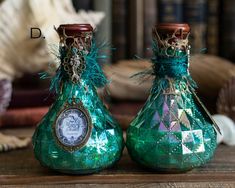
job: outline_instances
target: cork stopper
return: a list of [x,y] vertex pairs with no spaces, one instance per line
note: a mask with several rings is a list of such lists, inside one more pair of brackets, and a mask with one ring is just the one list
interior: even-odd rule
[[188,24],[182,23],[163,23],[156,25],[153,29],[153,40],[157,43],[158,49],[158,55],[169,56],[174,56],[179,55],[178,51],[179,52],[189,53],[190,45],[189,47],[188,41],[188,37],[190,32],[190,28]]
[[60,36],[66,34],[68,36],[75,36],[73,37],[79,36],[82,34],[80,33],[87,32],[92,32],[93,30],[92,26],[89,24],[63,24],[58,27],[57,31]]
[[156,25],[155,28],[158,34],[161,38],[165,38],[167,34],[168,36],[171,35],[175,34],[176,37],[181,39],[185,39],[188,35],[190,31],[190,28],[188,24],[184,23],[163,23]]
[[75,46],[80,47],[83,45],[91,46],[90,45],[92,37],[93,29],[91,25],[89,24],[62,24],[56,29],[58,34],[60,38],[60,44],[67,46],[71,46],[71,45]]

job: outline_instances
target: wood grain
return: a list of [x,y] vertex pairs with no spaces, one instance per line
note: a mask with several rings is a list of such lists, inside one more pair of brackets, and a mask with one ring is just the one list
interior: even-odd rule
[[[220,145],[213,160],[205,166],[182,174],[160,174],[153,172],[139,166],[131,160],[126,150],[124,150],[123,156],[119,162],[114,166],[97,174],[91,175],[84,175],[82,176],[61,174],[43,167],[34,159],[33,152],[31,147],[22,150],[18,150],[0,154],[0,188],[2,184],[5,187],[18,188],[27,187],[40,188],[51,187],[62,188],[66,187],[71,188],[82,187],[80,188],[95,187],[105,187],[119,188],[123,187],[127,188],[132,187],[140,188],[149,187],[172,188],[176,188],[180,187],[184,188],[199,188],[206,187],[231,188],[235,187],[235,147],[231,147]],[[12,129],[10,128],[1,130],[3,133],[25,137],[32,136],[34,129],[26,127],[28,128],[22,128]]]
[[94,187],[93,184],[108,185],[114,184],[118,185],[133,184],[133,187],[148,187],[158,185],[161,187],[180,187],[180,185],[185,185],[181,187],[193,187],[193,185],[197,185],[197,187],[205,186],[206,185],[214,187],[214,185],[228,185],[224,187],[233,187],[235,184],[235,148],[224,146],[220,146],[217,151],[214,160],[203,167],[181,174],[159,174],[155,172],[152,172],[139,166],[130,159],[125,149],[122,159],[114,166],[97,174],[91,175],[67,175],[58,173],[40,166],[40,165],[34,158],[32,148],[28,148],[23,150],[18,150],[6,153],[0,155],[0,185],[50,185],[59,184],[63,187],[62,185],[73,184],[73,185],[80,184]]
[[192,182],[188,183],[180,183],[176,182],[178,183],[156,183],[146,184],[148,183],[140,184],[105,184],[99,185],[101,184],[67,184],[47,185],[18,185],[14,186],[10,185],[6,186],[3,187],[18,188],[23,188],[27,187],[34,188],[46,188],[44,187],[51,188],[55,188],[53,187],[60,188],[101,188],[99,187],[106,188],[111,188],[109,187],[116,188],[151,188],[155,187],[160,188],[208,188],[234,188],[235,186],[235,184],[232,182],[223,182],[218,184],[218,183],[203,182],[203,183]]

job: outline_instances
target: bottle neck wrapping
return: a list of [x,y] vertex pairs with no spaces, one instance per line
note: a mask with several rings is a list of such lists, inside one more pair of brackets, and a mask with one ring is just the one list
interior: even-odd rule
[[189,57],[188,55],[182,56],[170,56],[172,57],[166,56],[159,56],[157,54],[153,60],[153,64],[154,72],[157,77],[165,77],[178,78],[186,76],[190,75],[189,74],[189,65],[188,61]]

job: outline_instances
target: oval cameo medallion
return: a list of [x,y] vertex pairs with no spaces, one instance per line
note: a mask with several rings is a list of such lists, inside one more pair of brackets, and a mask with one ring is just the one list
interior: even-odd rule
[[79,148],[86,143],[90,134],[90,122],[89,117],[85,111],[81,109],[77,108],[69,108],[61,112],[56,121],[55,128],[56,137],[57,137],[59,141],[65,148],[65,150],[67,146],[69,150],[74,149]]

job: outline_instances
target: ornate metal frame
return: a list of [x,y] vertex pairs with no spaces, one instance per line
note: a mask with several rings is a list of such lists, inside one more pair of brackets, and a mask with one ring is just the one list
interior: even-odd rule
[[[67,103],[63,109],[58,113],[55,120],[53,124],[53,135],[58,145],[64,149],[65,150],[70,152],[74,152],[76,150],[80,149],[85,146],[85,145],[90,137],[93,126],[92,125],[92,121],[88,111],[86,109],[83,105],[82,102],[76,103],[74,99],[71,105],[68,101]],[[58,117],[68,109],[77,109],[81,111],[84,114],[87,121],[87,125],[88,127],[87,132],[84,138],[80,144],[76,146],[67,146],[62,143],[58,138],[56,131],[56,124]]]

